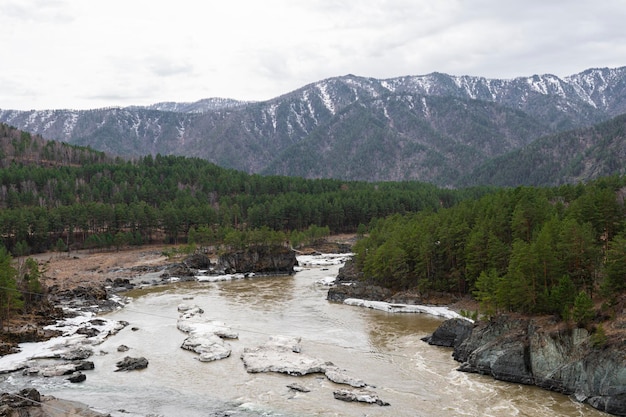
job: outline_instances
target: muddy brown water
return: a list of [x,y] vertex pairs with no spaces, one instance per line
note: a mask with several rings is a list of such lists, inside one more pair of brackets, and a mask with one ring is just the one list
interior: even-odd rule
[[[395,314],[327,302],[325,296],[328,288],[315,282],[320,279],[336,275],[339,265],[306,269],[291,276],[260,278],[212,283],[182,283],[131,291],[132,301],[123,309],[105,316],[112,319],[129,321],[130,325],[95,348],[95,370],[86,372],[88,380],[79,384],[71,384],[61,379],[22,380],[16,374],[5,378],[4,384],[18,385],[27,383],[57,397],[80,401],[114,416],[321,416],[375,417],[382,416],[607,416],[565,396],[532,387],[495,381],[489,377],[457,372],[458,363],[451,358],[451,350],[427,345],[419,339],[431,333],[444,319],[422,314]],[[301,336],[302,353],[331,362],[369,384],[382,400],[391,403],[388,407],[338,401],[333,396],[333,391],[343,387],[330,382],[322,375],[292,376],[268,373],[250,374],[245,371],[240,356],[245,347],[254,347],[266,341],[270,335]],[[180,303],[195,304],[204,309],[206,318],[222,321],[239,333],[239,339],[230,341],[232,356],[226,359],[208,363],[198,362],[195,354],[179,348],[186,335],[176,329],[177,307]],[[126,356],[145,356],[150,363],[146,370],[123,373],[115,372],[115,362]],[[295,392],[286,386],[293,383],[309,388],[310,392]],[[127,352],[118,352],[117,347],[123,344],[131,349]]]

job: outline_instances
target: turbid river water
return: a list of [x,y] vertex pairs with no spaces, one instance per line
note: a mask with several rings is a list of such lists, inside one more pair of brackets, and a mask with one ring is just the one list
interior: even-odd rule
[[[495,381],[488,377],[457,372],[458,364],[451,357],[451,350],[427,345],[419,339],[432,332],[444,319],[422,314],[397,314],[326,302],[327,288],[315,281],[336,275],[339,265],[306,269],[292,276],[260,278],[212,283],[181,283],[130,292],[132,301],[123,309],[105,316],[112,319],[129,321],[130,325],[97,347],[93,358],[96,370],[86,372],[87,381],[73,385],[61,378],[29,379],[15,375],[5,377],[4,387],[20,388],[20,384],[34,385],[44,393],[79,401],[116,416],[346,416],[607,416],[565,396],[526,386]],[[334,400],[333,391],[341,387],[318,375],[299,377],[270,373],[250,374],[245,371],[240,355],[245,347],[254,347],[266,341],[271,334],[302,337],[302,353],[331,362],[371,385],[382,400],[391,404],[387,407]],[[205,363],[197,361],[196,354],[179,348],[186,335],[176,328],[177,306],[182,303],[193,303],[204,309],[206,317],[224,322],[239,334],[239,339],[231,341],[232,355],[228,359]],[[149,361],[148,369],[124,373],[115,372],[115,363],[126,355],[146,357]],[[293,391],[286,386],[295,382],[309,389],[307,393]],[[131,348],[126,354],[118,352],[117,347],[122,344]]]

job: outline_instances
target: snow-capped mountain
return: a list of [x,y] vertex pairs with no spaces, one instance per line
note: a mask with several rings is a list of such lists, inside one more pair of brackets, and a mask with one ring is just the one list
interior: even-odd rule
[[227,99],[207,99],[192,103],[160,103],[145,107],[110,108],[84,111],[62,110],[30,111],[0,110],[0,121],[45,137],[85,146],[123,156],[135,156],[160,153],[202,157],[223,166],[259,173],[370,180],[394,180],[417,179],[453,187],[458,178],[489,159],[522,147],[542,136],[580,127],[590,126],[626,112],[626,67],[611,69],[592,69],[563,78],[548,74],[504,80],[469,76],[455,76],[438,73],[381,80],[350,75],[326,79],[264,102],[243,102]]

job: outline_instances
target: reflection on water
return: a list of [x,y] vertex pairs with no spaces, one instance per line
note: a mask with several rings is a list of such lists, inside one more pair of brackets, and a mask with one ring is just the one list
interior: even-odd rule
[[[133,290],[127,294],[134,299],[126,308],[108,315],[109,318],[128,321],[131,325],[95,348],[95,370],[86,372],[88,380],[80,384],[71,384],[62,378],[35,379],[14,375],[5,378],[3,385],[14,391],[26,386],[41,387],[44,393],[85,402],[115,416],[133,416],[194,417],[219,415],[310,416],[386,417],[393,416],[581,416],[590,417],[606,415],[560,395],[529,387],[495,381],[488,377],[457,372],[458,364],[451,359],[451,350],[429,346],[420,339],[434,330],[443,320],[423,314],[395,314],[326,302],[327,287],[316,284],[317,280],[337,273],[338,265],[327,269],[313,268],[288,276],[249,279],[214,283],[181,282],[168,286]],[[341,388],[318,374],[299,378],[276,374],[247,374],[240,359],[243,349],[263,343],[271,335],[302,336],[302,353],[331,362],[370,384],[382,399],[390,403],[390,407],[340,402],[333,398],[333,390]],[[177,307],[180,303],[196,303],[204,310],[206,318],[222,321],[239,333],[239,340],[228,341],[232,349],[231,358],[204,364],[196,360],[196,355],[179,348],[186,335],[176,329]],[[115,362],[126,356],[146,356],[150,363],[147,369],[138,372],[114,373]],[[294,392],[286,386],[294,381],[311,390],[307,393]],[[123,353],[116,351],[120,344],[129,345],[130,351]]]

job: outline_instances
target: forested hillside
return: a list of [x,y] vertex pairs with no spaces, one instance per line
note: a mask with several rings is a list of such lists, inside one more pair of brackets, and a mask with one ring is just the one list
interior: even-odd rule
[[537,185],[544,186],[549,185],[553,186],[568,183],[573,184],[607,176],[626,173],[626,115],[621,115],[606,122],[587,128],[573,130],[541,138],[526,146],[491,160],[476,169],[458,184],[466,186],[477,184],[487,184],[495,186]]
[[513,189],[504,189],[476,200],[466,200],[453,207],[434,212],[428,211],[376,220],[372,225],[369,237],[360,241],[356,248],[358,265],[370,281],[398,290],[417,288],[425,292],[436,290],[461,294],[473,294],[482,304],[483,312],[512,311],[566,315],[579,297],[591,297],[599,293],[613,299],[626,290],[626,213],[624,203],[626,192],[626,177],[608,177],[585,185],[569,185],[553,188],[522,187]]
[[[592,126],[626,113],[626,67],[590,69],[563,79],[549,74],[504,80],[470,76],[456,76],[439,73],[401,77],[383,80],[349,75],[325,79],[263,102],[239,102],[220,99],[207,99],[192,103],[158,103],[152,106],[82,110],[39,110],[23,111],[0,109],[0,121],[46,138],[94,148],[111,154],[134,158],[149,155],[177,155],[199,157],[224,167],[252,173],[364,181],[427,181],[442,187],[459,187],[467,184],[458,182],[475,168],[492,159],[525,146],[539,138],[577,128]],[[488,181],[494,178],[478,173],[475,178]],[[546,147],[546,151],[558,154],[559,150]],[[601,174],[588,172],[593,179]],[[551,177],[549,185],[560,179]],[[581,155],[582,164],[590,163]]]
[[190,231],[208,231],[214,240],[223,239],[228,230],[251,230],[264,228],[291,233],[305,230],[312,226],[325,227],[331,232],[353,232],[373,219],[389,215],[452,206],[461,198],[480,190],[455,192],[416,182],[394,183],[349,182],[336,180],[309,180],[276,176],[264,177],[221,168],[201,159],[170,156],[147,156],[134,161],[114,160],[89,149],[44,142],[24,132],[2,125],[0,143],[5,155],[0,173],[0,242],[12,252],[19,255],[52,249],[63,250],[70,248],[110,248],[156,242],[186,243]]

